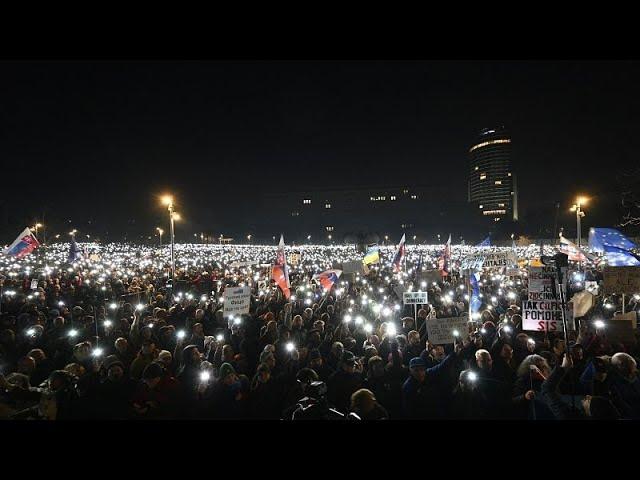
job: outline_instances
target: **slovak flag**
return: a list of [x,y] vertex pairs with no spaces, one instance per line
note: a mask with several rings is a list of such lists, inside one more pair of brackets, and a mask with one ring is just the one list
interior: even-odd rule
[[276,261],[272,269],[272,278],[282,291],[286,299],[290,299],[290,285],[285,253],[284,248],[284,243],[283,234],[281,236],[277,252]]
[[444,250],[441,256],[438,261],[439,267],[437,268],[441,271],[441,276],[447,276],[449,273],[449,263],[451,256],[451,234],[450,234]]
[[404,259],[405,255],[405,234],[403,234],[394,256],[393,265],[393,271],[397,273],[401,270],[401,265]]
[[560,247],[557,249],[561,252],[567,254],[570,261],[585,262],[587,261],[587,257],[582,249],[579,249],[575,244],[564,237],[560,235]]
[[342,270],[331,269],[321,273],[314,275],[314,279],[318,280],[325,290],[325,291],[329,291],[338,280],[342,274]]
[[27,255],[37,248],[40,244],[28,227],[23,230],[23,231],[14,241],[10,246],[3,251],[4,255],[13,256],[19,259]]

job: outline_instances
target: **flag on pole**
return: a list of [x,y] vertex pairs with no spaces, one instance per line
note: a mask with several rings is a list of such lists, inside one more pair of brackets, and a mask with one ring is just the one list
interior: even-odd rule
[[376,245],[367,248],[367,251],[362,262],[366,265],[376,264],[379,263],[380,259],[379,252],[379,247]]
[[393,265],[393,271],[397,273],[401,270],[401,265],[404,259],[405,255],[405,234],[403,234],[394,256]]
[[470,310],[471,314],[477,313],[480,309],[482,302],[479,296],[480,294],[479,283],[480,273],[475,272],[470,275],[471,296],[470,303]]
[[564,253],[568,255],[568,259],[572,261],[586,262],[587,259],[594,260],[594,256],[587,254],[581,248],[579,249],[575,244],[564,237],[560,235],[560,245],[558,249],[561,253]]
[[329,291],[338,280],[342,273],[342,270],[331,269],[321,273],[314,275],[314,279],[318,280],[325,290],[325,291]]
[[444,250],[441,256],[438,261],[439,267],[438,267],[443,277],[448,275],[450,267],[449,264],[451,256],[451,234],[450,234]]
[[3,250],[3,254],[15,257],[19,259],[24,257],[30,253],[40,245],[40,244],[29,228],[27,226],[10,246]]
[[288,269],[284,247],[284,241],[282,233],[281,236],[277,252],[276,261],[272,269],[272,278],[282,291],[287,301],[290,297],[290,284],[289,280]]
[[599,252],[604,254],[608,265],[613,266],[640,266],[640,252],[635,243],[630,240],[617,230],[608,228],[591,228],[589,235],[589,247],[592,251]]
[[477,245],[477,247],[486,247],[491,246],[490,235]]

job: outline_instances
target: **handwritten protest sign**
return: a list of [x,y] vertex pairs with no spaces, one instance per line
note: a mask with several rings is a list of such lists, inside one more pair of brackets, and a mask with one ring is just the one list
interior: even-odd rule
[[250,299],[251,289],[248,285],[244,287],[227,288],[224,293],[224,304],[223,308],[224,316],[235,315],[248,314],[250,307]]
[[632,294],[640,292],[640,267],[626,266],[622,266],[620,267],[606,267],[603,272],[604,282],[603,288],[605,294],[617,293]]
[[468,329],[468,317],[452,317],[450,318],[435,318],[426,320],[427,336],[430,342],[435,345],[440,344],[449,344],[454,342],[454,337],[453,332],[457,330],[462,338],[467,335]]
[[420,305],[428,304],[428,292],[422,292],[416,291],[418,292],[403,292],[403,303],[406,305],[411,305],[422,304]]

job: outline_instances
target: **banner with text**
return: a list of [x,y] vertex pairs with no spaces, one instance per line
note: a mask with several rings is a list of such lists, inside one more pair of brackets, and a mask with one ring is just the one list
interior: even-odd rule
[[251,289],[248,285],[244,287],[234,287],[225,289],[224,294],[224,304],[223,311],[224,316],[248,314],[250,309],[250,303]]
[[419,292],[403,292],[403,303],[406,305],[416,305],[418,304],[423,305],[428,304],[428,292],[423,292],[417,291]]
[[456,329],[460,335],[460,338],[465,338],[468,334],[468,317],[453,317],[449,318],[435,318],[426,320],[427,336],[428,340],[434,345],[443,344],[452,344],[455,337],[453,333]]

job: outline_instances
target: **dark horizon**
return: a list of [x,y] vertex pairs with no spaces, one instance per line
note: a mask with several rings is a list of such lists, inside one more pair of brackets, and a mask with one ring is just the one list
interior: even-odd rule
[[553,227],[556,202],[561,204],[558,226],[575,230],[575,222],[568,210],[574,197],[582,192],[593,198],[586,210],[585,226],[614,226],[620,221],[618,175],[635,168],[640,139],[635,133],[640,123],[640,99],[635,89],[640,79],[640,63],[628,61],[594,62],[487,62],[483,61],[389,62],[214,61],[210,62],[48,62],[0,62],[2,128],[0,150],[6,180],[0,206],[2,242],[10,242],[23,227],[43,219],[52,232],[74,228],[95,235],[151,234],[156,226],[166,226],[166,216],[156,197],[171,191],[185,220],[177,239],[188,231],[244,235],[254,216],[264,212],[263,193],[274,190],[299,192],[398,186],[428,186],[433,192],[433,206],[444,215],[422,219],[425,232],[459,229],[454,235],[484,237],[485,231],[471,224],[468,232],[458,226],[470,213],[465,205],[468,151],[481,129],[505,124],[513,140],[513,168],[519,178],[520,232],[535,235]]

